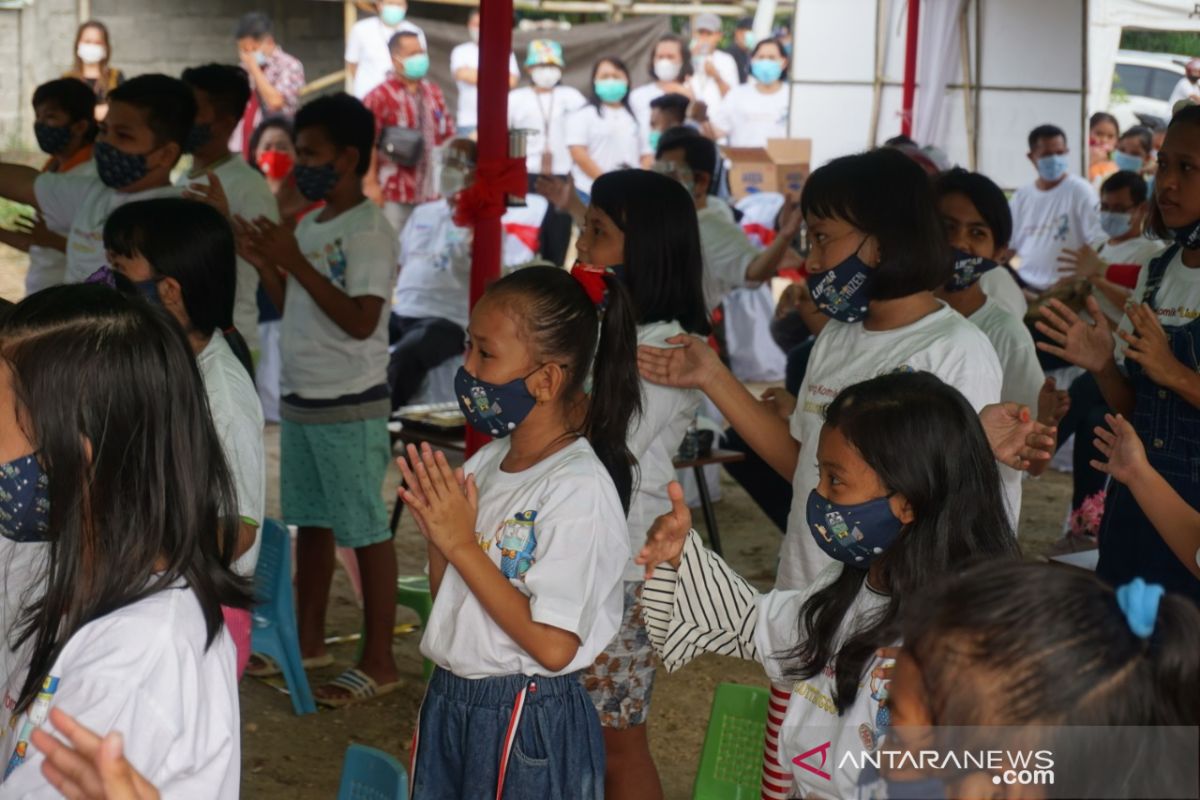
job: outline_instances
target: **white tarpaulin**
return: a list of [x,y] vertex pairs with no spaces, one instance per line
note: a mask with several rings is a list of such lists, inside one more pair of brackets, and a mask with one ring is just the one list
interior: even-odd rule
[[1094,111],[1108,107],[1112,80],[1122,28],[1171,31],[1200,31],[1200,5],[1194,0],[1090,0],[1090,19],[1088,46],[1089,74],[1089,108]]
[[[1085,128],[1084,0],[923,0],[921,7],[913,136],[920,144],[937,144],[957,164],[976,167],[1007,187],[1019,186],[1031,178],[1024,141],[1030,129],[1045,122],[1060,125],[1077,145]],[[813,139],[813,164],[876,145],[900,132],[907,5],[904,0],[798,0],[796,9],[791,135]],[[1075,169],[1081,169],[1083,148],[1072,147]],[[968,58],[961,55],[965,39]]]
[[[1036,125],[1050,123],[1067,130],[1074,168],[1081,173],[1086,152],[1086,121],[1089,111],[1106,107],[1121,29],[1200,30],[1200,8],[1194,0],[921,0],[913,139],[942,147],[953,162],[984,172],[1008,189],[1029,182],[1034,175],[1026,157],[1026,135]],[[790,136],[813,139],[813,165],[876,145],[900,132],[906,32],[907,0],[796,0]]]

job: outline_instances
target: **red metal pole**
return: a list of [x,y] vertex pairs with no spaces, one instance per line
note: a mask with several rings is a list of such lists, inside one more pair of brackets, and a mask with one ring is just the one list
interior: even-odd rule
[[[507,107],[509,87],[509,56],[512,44],[513,9],[512,0],[480,0],[480,52],[478,72],[478,121],[477,144],[479,161],[498,161],[508,157]],[[477,220],[474,228],[470,290],[470,304],[473,308],[489,284],[499,277],[501,261],[501,216],[488,213]],[[486,442],[486,438],[467,426],[467,455],[472,454]]]
[[920,0],[908,0],[907,16],[905,62],[904,69],[902,109],[901,116],[902,126],[901,131],[903,135],[908,136],[912,135],[914,99],[916,82],[920,4]]

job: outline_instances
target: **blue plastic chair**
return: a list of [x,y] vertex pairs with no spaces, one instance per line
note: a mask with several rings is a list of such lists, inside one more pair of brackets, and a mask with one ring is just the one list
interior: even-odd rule
[[408,800],[408,781],[405,769],[393,756],[380,750],[359,744],[350,744],[345,756],[338,794],[338,800]]
[[253,612],[252,651],[269,656],[280,665],[296,715],[315,713],[316,707],[302,663],[293,598],[290,534],[286,526],[277,520],[266,519],[261,531],[261,547],[255,575],[255,591],[257,604]]

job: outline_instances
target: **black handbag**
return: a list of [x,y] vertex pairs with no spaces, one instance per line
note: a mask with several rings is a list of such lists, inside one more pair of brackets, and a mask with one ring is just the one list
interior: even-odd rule
[[378,149],[394,163],[407,167],[414,167],[422,160],[425,150],[425,142],[421,130],[398,126],[389,126],[382,130],[379,138]]

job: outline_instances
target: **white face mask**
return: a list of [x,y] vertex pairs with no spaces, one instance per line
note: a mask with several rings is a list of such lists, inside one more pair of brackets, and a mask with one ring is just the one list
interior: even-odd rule
[[677,79],[682,69],[682,63],[669,59],[659,59],[654,62],[654,74],[659,80],[666,81],[673,81]]
[[77,55],[82,62],[86,64],[98,64],[105,60],[107,53],[107,49],[104,45],[92,43],[79,43],[77,50]]
[[545,89],[552,88],[560,82],[562,75],[562,71],[559,67],[553,66],[538,66],[531,69],[531,80],[536,87]]
[[445,198],[449,199],[466,187],[466,173],[462,168],[455,166],[447,165],[442,168],[440,179],[440,194]]
[[480,32],[479,28],[472,27],[468,29],[469,37],[472,42],[478,43],[480,36]]

